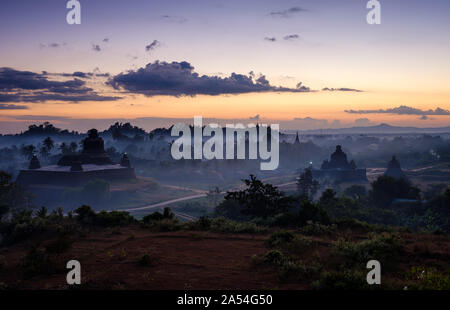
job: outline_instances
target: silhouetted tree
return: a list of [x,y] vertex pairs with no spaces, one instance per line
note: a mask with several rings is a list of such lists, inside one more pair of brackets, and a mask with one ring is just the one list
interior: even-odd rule
[[310,168],[306,168],[299,178],[298,177],[297,186],[298,190],[301,196],[305,195],[311,198],[312,199],[317,192],[319,188],[320,185],[318,181],[313,179],[312,173],[312,169]]
[[420,189],[411,185],[411,183],[407,180],[402,178],[398,179],[387,176],[379,176],[372,184],[371,198],[375,205],[379,207],[385,208],[389,207],[394,199],[420,199]]
[[283,192],[279,191],[276,187],[270,184],[265,184],[259,180],[254,175],[250,175],[250,179],[243,180],[247,187],[247,189],[233,192],[228,192],[225,196],[225,200],[233,200],[237,202],[241,205],[243,214],[253,217],[260,217],[264,218],[285,212],[291,207],[294,200],[292,197],[285,196]]

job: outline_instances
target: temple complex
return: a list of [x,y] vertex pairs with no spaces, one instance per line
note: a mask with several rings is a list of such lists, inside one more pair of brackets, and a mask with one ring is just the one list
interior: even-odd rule
[[113,163],[104,149],[104,141],[98,134],[97,129],[91,129],[88,133],[88,137],[83,140],[83,149],[80,154],[68,155],[63,156],[58,162],[57,165],[41,166],[37,156],[33,155],[29,165],[28,169],[20,171],[17,182],[24,185],[39,185],[43,184],[66,185],[72,186],[84,184],[92,180],[101,179],[108,181],[117,180],[127,180],[136,178],[134,169],[131,164],[127,154],[124,154],[120,163]]
[[329,161],[325,160],[322,164],[320,169],[312,169],[314,179],[315,178],[328,178],[340,182],[346,182],[350,181],[355,182],[367,182],[366,169],[357,168],[356,163],[352,160],[349,162],[345,153],[340,145],[336,145],[336,150],[332,153]]
[[394,155],[391,160],[388,164],[387,170],[385,171],[384,175],[387,176],[400,179],[403,178],[403,179],[407,179],[406,175],[405,174],[401,168],[399,161],[397,160],[395,155]]

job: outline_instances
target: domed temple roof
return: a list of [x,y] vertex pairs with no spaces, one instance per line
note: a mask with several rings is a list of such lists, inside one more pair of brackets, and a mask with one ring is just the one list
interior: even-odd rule
[[331,155],[330,161],[324,161],[322,165],[321,169],[356,169],[356,165],[353,160],[351,163],[348,162],[346,153],[342,151],[342,149],[341,145],[337,145],[335,151]]
[[36,155],[33,155],[30,161],[29,168],[30,169],[37,169],[41,168],[41,165],[39,160]]
[[394,155],[389,163],[386,171],[384,174],[385,176],[389,176],[395,178],[407,178],[402,169],[401,168],[399,161],[397,160],[395,155]]
[[71,155],[65,155],[59,160],[58,165],[63,166],[71,166],[75,163],[79,162],[83,164],[109,165],[113,163],[107,154],[104,148],[104,142],[102,138],[98,135],[98,131],[96,129],[92,129],[88,131],[88,137],[83,140],[83,149],[81,154]]

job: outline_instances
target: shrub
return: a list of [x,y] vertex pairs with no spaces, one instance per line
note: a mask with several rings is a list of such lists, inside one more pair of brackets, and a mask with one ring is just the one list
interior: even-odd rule
[[322,208],[318,205],[307,199],[303,198],[301,202],[301,207],[299,213],[299,224],[303,226],[309,221],[316,222],[325,225],[331,224],[331,220],[327,212]]
[[306,225],[300,228],[300,232],[307,235],[329,235],[333,233],[336,229],[336,225],[335,224],[329,225],[325,225],[318,223],[310,221],[308,221]]
[[64,252],[70,248],[73,242],[68,236],[64,235],[60,235],[54,240],[47,244],[45,248],[47,253],[54,253],[59,254]]
[[22,264],[23,269],[25,277],[31,277],[44,274],[46,275],[50,274],[54,272],[54,265],[50,260],[48,254],[44,251],[40,250],[36,245],[31,247],[27,254],[24,256]]
[[313,241],[309,239],[302,236],[296,236],[292,233],[288,231],[279,231],[272,234],[265,242],[268,247],[274,247],[282,249],[292,253],[303,253],[307,249],[313,245]]
[[289,231],[285,231],[281,230],[274,233],[265,241],[265,244],[270,247],[275,247],[284,245],[291,242],[295,239],[295,235],[291,232]]
[[144,253],[139,259],[139,264],[142,266],[149,266],[153,264],[154,260],[148,253]]
[[153,221],[170,220],[174,219],[175,217],[174,213],[169,209],[171,208],[165,207],[162,214],[159,212],[154,212],[150,214],[143,217],[142,220],[143,223],[147,223],[147,224]]
[[319,279],[313,283],[313,288],[320,290],[358,290],[367,289],[371,287],[367,284],[366,275],[362,272],[350,270],[344,270],[342,271],[325,271],[321,274]]
[[376,259],[385,263],[391,262],[397,258],[403,249],[403,245],[401,239],[397,236],[393,234],[384,233],[379,235],[375,235],[371,238],[357,243],[340,240],[333,243],[334,250],[340,255],[355,262],[359,262],[364,263],[372,259]]
[[435,268],[428,269],[421,267],[412,267],[410,271],[407,274],[407,279],[413,282],[408,285],[406,289],[429,290],[450,290],[450,275],[448,272],[447,274],[439,273]]
[[211,226],[210,230],[214,232],[227,233],[263,233],[267,232],[267,228],[259,226],[253,223],[244,222],[244,223],[229,220],[219,217],[221,218],[216,218],[211,220]]
[[165,232],[172,231],[176,231],[181,229],[184,227],[175,219],[162,219],[162,220],[150,222],[151,223],[144,224],[146,228],[147,227],[155,231]]
[[136,221],[128,212],[120,211],[112,211],[110,212],[102,211],[97,214],[95,214],[94,220],[94,224],[97,225],[106,227],[119,226],[124,226],[132,224],[136,222]]
[[304,264],[300,262],[301,263],[297,263],[290,261],[288,261],[282,265],[279,272],[279,276],[281,281],[288,282],[300,282],[305,280],[310,279],[315,275],[321,271],[322,267],[319,263],[313,263],[309,265]]
[[270,251],[269,251],[265,254],[263,259],[265,263],[271,265],[280,266],[284,264],[286,260],[286,258],[283,254],[283,253],[277,250],[272,250]]

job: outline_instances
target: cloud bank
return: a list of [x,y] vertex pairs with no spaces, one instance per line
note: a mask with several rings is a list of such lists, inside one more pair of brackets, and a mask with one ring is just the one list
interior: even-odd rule
[[58,101],[68,101],[72,102],[87,101],[108,101],[122,99],[119,97],[101,96],[91,88],[87,87],[85,82],[76,77],[85,75],[81,72],[74,72],[71,76],[76,78],[63,81],[57,81],[49,80],[46,72],[40,73],[36,73],[28,71],[21,71],[10,68],[4,67],[0,69],[0,102],[44,102],[49,100]]
[[353,114],[388,114],[409,115],[450,115],[450,111],[438,107],[434,110],[430,109],[428,110],[424,110],[403,105],[398,107],[386,109],[370,110],[345,110],[345,112]]
[[252,74],[248,75],[233,73],[228,77],[200,75],[194,71],[194,67],[186,61],[169,63],[156,61],[136,70],[131,70],[125,73],[121,73],[109,79],[107,83],[116,89],[122,89],[132,93],[143,94],[147,96],[165,95],[170,96],[220,95],[221,94],[238,94],[258,92],[311,92],[310,88],[305,86],[300,85],[296,88],[279,87],[271,85],[267,79],[262,75],[258,78],[254,80]]

